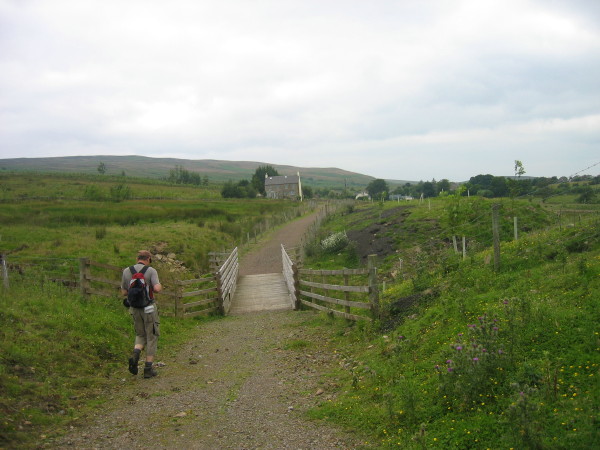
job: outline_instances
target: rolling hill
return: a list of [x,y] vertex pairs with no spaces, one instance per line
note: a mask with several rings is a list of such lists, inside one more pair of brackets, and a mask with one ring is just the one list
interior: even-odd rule
[[[82,156],[0,159],[0,171],[56,172],[65,173],[77,173],[98,174],[97,170],[100,163],[104,163],[108,175],[119,175],[123,173],[127,176],[159,178],[167,177],[171,169],[180,166],[189,171],[208,176],[210,180],[214,182],[237,181],[243,179],[250,179],[258,166],[270,164],[282,175],[294,175],[300,171],[304,184],[314,187],[326,187],[342,189],[346,186],[352,190],[362,189],[375,178],[370,176],[343,170],[338,168],[308,168],[249,161],[193,160],[170,158],[155,158],[140,156],[119,156],[98,155],[94,156]],[[387,180],[392,183],[405,183],[400,181]]]

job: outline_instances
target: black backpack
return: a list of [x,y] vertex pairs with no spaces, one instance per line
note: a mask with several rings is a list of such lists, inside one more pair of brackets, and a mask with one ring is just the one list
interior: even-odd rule
[[136,308],[144,308],[153,302],[149,295],[149,290],[145,280],[144,275],[149,266],[144,266],[138,273],[133,266],[128,269],[130,269],[132,276],[127,295],[127,299],[130,306]]

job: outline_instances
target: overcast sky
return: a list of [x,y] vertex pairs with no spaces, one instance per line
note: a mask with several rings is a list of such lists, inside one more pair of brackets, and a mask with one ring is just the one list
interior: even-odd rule
[[255,161],[311,167],[336,167],[381,178],[414,180],[449,179],[457,182],[478,174],[512,175],[515,160],[521,160],[528,176],[600,174],[600,159],[600,0],[242,0],[0,0],[0,158],[87,155],[119,155]]

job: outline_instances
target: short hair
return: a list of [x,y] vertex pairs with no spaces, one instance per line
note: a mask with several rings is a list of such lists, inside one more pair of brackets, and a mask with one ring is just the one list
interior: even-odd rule
[[149,251],[145,250],[142,250],[138,251],[137,259],[140,260],[148,261],[149,260],[152,258],[152,254]]

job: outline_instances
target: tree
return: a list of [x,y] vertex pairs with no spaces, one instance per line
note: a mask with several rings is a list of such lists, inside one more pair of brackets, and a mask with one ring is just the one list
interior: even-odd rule
[[439,191],[440,192],[445,192],[449,193],[450,189],[450,181],[447,179],[441,179],[437,184],[437,188]]
[[369,194],[373,199],[378,198],[381,196],[380,194],[389,192],[389,188],[387,182],[382,179],[375,179],[369,183],[366,189]]
[[100,162],[97,168],[97,171],[101,174],[105,174],[106,170],[106,166],[104,162]]
[[521,175],[525,174],[525,170],[521,161],[516,159],[514,162],[514,170],[515,178],[507,180],[507,182],[509,189],[509,194],[512,199],[521,193]]
[[515,160],[514,170],[515,172],[515,177],[516,175],[517,179],[521,179],[519,178],[526,173],[526,172],[521,161],[519,160]]
[[310,199],[313,198],[313,191],[312,187],[303,185],[302,188],[303,197],[306,199]]
[[235,184],[231,181],[229,181],[222,187],[221,194],[223,198],[256,198],[257,193],[252,184],[247,180],[242,180]]
[[585,186],[581,191],[581,192],[580,196],[575,200],[579,203],[585,203],[583,204],[591,203],[595,203],[596,199],[596,194],[594,190],[589,186]]
[[269,165],[264,166],[259,166],[256,170],[252,178],[251,182],[253,186],[261,195],[265,196],[265,176],[278,176],[279,174],[276,169]]
[[423,183],[422,188],[422,193],[423,193],[425,197],[435,197],[436,193],[435,186],[435,179],[431,182],[427,181]]

